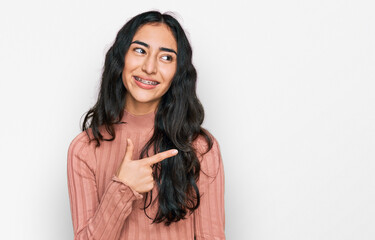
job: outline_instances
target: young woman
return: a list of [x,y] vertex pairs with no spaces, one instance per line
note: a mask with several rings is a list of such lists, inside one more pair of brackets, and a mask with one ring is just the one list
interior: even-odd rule
[[81,133],[71,143],[68,154],[68,184],[75,239],[138,239],[142,240],[224,239],[224,171],[218,144],[214,137],[201,127],[204,117],[203,108],[196,95],[196,71],[192,63],[192,51],[188,40],[178,21],[171,16],[154,11],[150,11],[137,15],[124,25],[118,33],[113,46],[107,51],[98,100],[85,116]]

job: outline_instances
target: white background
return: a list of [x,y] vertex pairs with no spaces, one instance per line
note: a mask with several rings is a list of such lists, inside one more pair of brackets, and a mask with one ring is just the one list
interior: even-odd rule
[[189,35],[194,51],[194,63],[198,71],[198,92],[206,111],[205,125],[219,141],[225,166],[226,186],[226,239],[274,240],[279,239],[340,239],[375,239],[375,9],[373,1],[350,0],[280,1],[275,0],[255,1],[139,1],[29,1],[0,2],[0,116],[1,136],[0,200],[1,239],[73,239],[66,176],[66,157],[69,143],[79,132],[80,117],[95,103],[105,53],[111,45],[117,32],[128,19],[141,12],[152,9],[175,12]]

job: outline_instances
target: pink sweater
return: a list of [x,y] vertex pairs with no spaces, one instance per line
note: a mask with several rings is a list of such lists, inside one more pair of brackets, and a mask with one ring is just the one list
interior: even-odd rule
[[[131,240],[186,240],[217,239],[225,239],[224,228],[224,177],[223,166],[218,143],[214,138],[213,148],[202,157],[198,154],[201,164],[201,171],[198,185],[201,195],[201,202],[199,208],[191,215],[187,215],[185,219],[166,227],[163,223],[155,224],[147,217],[142,209],[144,200],[142,195],[134,191],[118,179],[115,174],[123,159],[126,147],[126,139],[130,138],[134,144],[133,156],[138,158],[142,148],[152,135],[155,113],[138,116],[133,115],[125,111],[122,121],[128,123],[115,125],[116,137],[114,141],[102,141],[100,147],[95,148],[95,141],[89,143],[88,138],[85,132],[80,133],[71,143],[68,153],[68,183],[71,209],[75,239],[95,239],[110,240],[114,239]],[[204,151],[206,144],[200,136],[194,143],[199,152]],[[149,216],[154,217],[159,204],[153,204],[146,210]],[[153,199],[157,194],[157,190],[154,186]]]

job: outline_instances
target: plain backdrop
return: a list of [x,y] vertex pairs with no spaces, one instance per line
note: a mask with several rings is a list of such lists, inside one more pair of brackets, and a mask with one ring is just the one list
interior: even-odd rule
[[206,111],[204,126],[212,132],[220,143],[225,170],[226,239],[274,240],[278,239],[375,240],[375,6],[372,0],[325,0],[303,1],[299,0],[231,1],[80,1],[15,0],[0,3],[0,110],[1,141],[0,198],[1,239],[73,239],[67,184],[66,167],[67,150],[71,141],[80,131],[79,125],[82,115],[95,103],[105,54],[113,42],[117,32],[130,17],[147,10],[173,11],[188,33],[194,52],[194,63],[198,71],[198,93]]

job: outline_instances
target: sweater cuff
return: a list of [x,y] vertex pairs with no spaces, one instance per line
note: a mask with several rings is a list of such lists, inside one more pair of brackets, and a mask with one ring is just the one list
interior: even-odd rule
[[120,180],[117,176],[113,176],[112,180],[117,182],[121,183],[132,191],[134,196],[137,198],[135,199],[142,199],[143,197],[142,195],[130,187],[124,182]]

